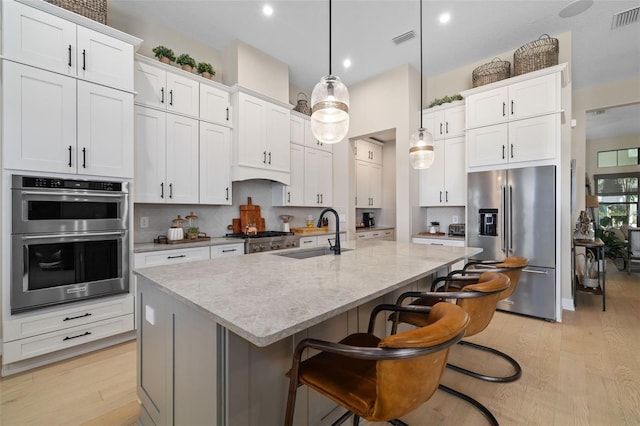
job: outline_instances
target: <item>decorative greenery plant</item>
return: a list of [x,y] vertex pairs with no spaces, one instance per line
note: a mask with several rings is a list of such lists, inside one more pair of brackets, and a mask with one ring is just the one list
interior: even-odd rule
[[170,60],[171,61],[175,61],[176,59],[175,55],[172,49],[162,45],[159,45],[152,49],[152,50],[155,55],[155,57],[160,58],[164,57]]
[[197,69],[198,73],[203,73],[207,72],[212,75],[215,75],[215,71],[213,67],[210,63],[200,62],[197,65]]
[[429,108],[451,102],[463,99],[462,95],[458,94],[455,94],[451,96],[446,96],[442,98],[437,98],[432,101],[429,105]]
[[184,53],[184,54],[179,55],[176,61],[177,64],[182,65],[188,65],[192,67],[196,67],[196,61],[188,54]]

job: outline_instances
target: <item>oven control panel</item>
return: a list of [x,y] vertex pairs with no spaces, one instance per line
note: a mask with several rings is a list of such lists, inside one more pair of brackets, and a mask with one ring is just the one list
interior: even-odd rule
[[23,176],[21,180],[21,188],[36,188],[59,189],[80,189],[97,191],[122,192],[122,182],[98,181],[78,180],[54,178],[41,177]]

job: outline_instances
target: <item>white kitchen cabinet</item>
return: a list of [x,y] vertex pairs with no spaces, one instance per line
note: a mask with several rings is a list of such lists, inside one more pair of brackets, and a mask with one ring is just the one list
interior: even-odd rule
[[100,32],[76,24],[68,20],[24,4],[9,0],[3,2],[3,55],[6,59],[71,76],[76,76],[89,81],[124,90],[133,91],[134,83],[132,66],[133,62],[133,44],[137,44],[138,40],[123,34],[127,40],[122,40]]
[[138,59],[135,63],[135,86],[138,93],[135,100],[136,104],[162,109],[174,113],[187,115],[193,117],[199,117],[200,99],[200,84],[191,76],[178,70],[174,72],[166,70],[161,64],[153,65]]
[[211,250],[210,254],[212,260],[213,259],[224,257],[244,255],[244,243],[234,243],[230,244],[211,246]]
[[199,126],[197,120],[144,107],[136,106],[135,110],[136,128],[135,154],[136,174],[134,181],[136,202],[159,203],[199,203]]
[[560,76],[556,73],[523,80],[519,82],[472,94],[466,97],[466,125],[467,129],[479,127],[546,114],[560,112]]
[[321,142],[315,138],[311,129],[311,125],[310,118],[304,118],[304,142],[305,146],[318,149],[326,152],[333,153],[333,144],[328,144]]
[[378,208],[382,207],[382,165],[374,163],[367,162],[360,160],[356,160],[356,208]]
[[356,160],[359,160],[378,164],[382,164],[382,144],[374,141],[368,141],[359,139],[355,141],[355,156]]
[[290,132],[291,136],[291,142],[313,148],[319,149],[328,152],[333,152],[332,144],[326,144],[319,141],[315,138],[311,130],[310,117],[305,115],[293,112],[291,114]]
[[359,240],[378,239],[388,241],[395,241],[395,233],[393,228],[388,228],[386,229],[378,229],[366,231],[356,231],[356,239]]
[[436,140],[455,137],[464,135],[465,125],[465,108],[464,103],[458,102],[453,106],[447,105],[436,107],[423,111],[423,125],[432,136]]
[[285,185],[278,183],[273,184],[272,189],[272,206],[304,206],[304,175],[305,171],[304,162],[304,152],[305,148],[301,145],[293,143],[290,146],[290,156],[291,168],[290,185]]
[[114,177],[133,177],[133,94],[79,80],[58,74],[4,60],[3,66],[4,156],[4,168],[50,172],[73,173]]
[[235,115],[234,122],[233,166],[232,171],[233,180],[260,179],[270,179],[289,185],[290,179],[290,112],[287,108],[243,92],[237,92],[232,95],[232,109]]
[[[412,243],[419,244],[446,246],[464,247],[466,246],[465,239],[436,238],[420,237],[412,237]],[[452,264],[448,269],[447,272],[449,271],[460,270],[464,268],[465,262],[464,260]],[[442,276],[442,274],[438,272],[438,276]]]
[[230,128],[202,121],[200,122],[199,155],[199,200],[200,204],[232,205],[231,167],[231,133]]
[[299,241],[299,248],[303,249],[306,248],[310,248],[317,247],[318,245],[318,238],[322,238],[323,237],[313,236],[302,236]]
[[514,121],[504,124],[500,124],[472,129],[467,131],[468,145],[468,167],[535,161],[555,158],[559,149],[557,142],[560,130],[560,114],[552,114]]
[[331,153],[312,148],[305,148],[304,166],[305,170],[304,188],[305,205],[319,207],[332,205],[332,174],[333,157]]
[[200,101],[200,119],[228,127],[232,127],[232,117],[229,92],[226,90],[201,81],[200,86],[199,103]]
[[210,259],[210,250],[209,246],[205,246],[201,247],[182,248],[136,253],[134,255],[134,268],[139,268],[182,263],[201,260],[206,260]]
[[420,206],[462,206],[466,205],[465,141],[465,137],[456,137],[456,138],[436,140],[434,143],[435,157],[433,165],[429,168],[420,171]]

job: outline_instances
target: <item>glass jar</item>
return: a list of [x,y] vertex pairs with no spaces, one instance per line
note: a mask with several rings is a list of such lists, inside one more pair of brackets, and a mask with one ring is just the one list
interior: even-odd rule
[[186,216],[187,235],[189,239],[197,239],[199,233],[198,216],[193,213],[195,212],[190,212],[190,214]]

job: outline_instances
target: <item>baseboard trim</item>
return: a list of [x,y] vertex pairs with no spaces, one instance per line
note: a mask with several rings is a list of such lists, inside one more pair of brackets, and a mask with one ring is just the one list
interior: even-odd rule
[[567,298],[563,298],[562,301],[562,309],[565,310],[571,311],[575,311],[574,300],[574,299]]

